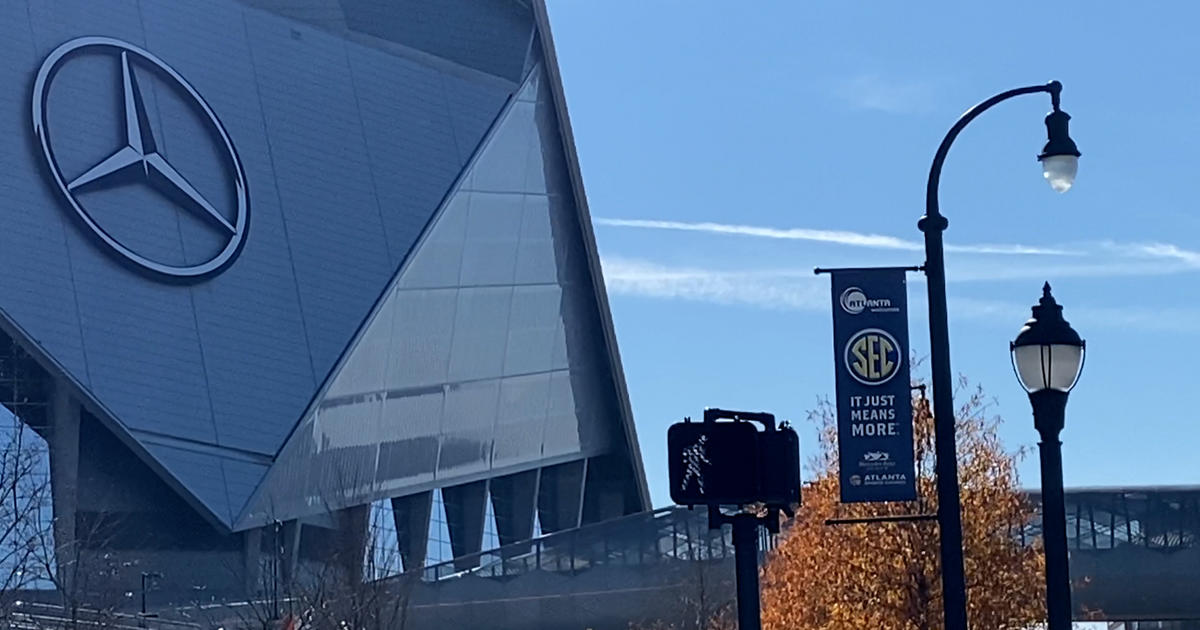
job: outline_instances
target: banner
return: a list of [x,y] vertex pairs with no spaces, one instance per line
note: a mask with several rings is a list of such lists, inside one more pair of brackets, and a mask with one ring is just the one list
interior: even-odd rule
[[905,269],[895,268],[832,270],[832,291],[841,500],[848,503],[916,500],[916,493],[910,379]]

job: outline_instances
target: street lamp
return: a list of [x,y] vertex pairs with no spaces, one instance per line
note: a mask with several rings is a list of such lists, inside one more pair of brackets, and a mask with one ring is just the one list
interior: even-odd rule
[[1039,305],[1032,307],[1032,315],[1010,346],[1014,371],[1030,398],[1036,427],[1041,439],[1039,443],[1042,485],[1042,524],[1046,563],[1048,630],[1071,630],[1071,601],[1060,433],[1065,423],[1065,409],[1069,393],[1077,381],[1084,361],[1085,344],[1076,331],[1062,318],[1062,306],[1058,305],[1051,294],[1050,284],[1045,283]]
[[1064,192],[1073,184],[1079,153],[1068,132],[1069,116],[1060,109],[1061,82],[1053,81],[1047,84],[1017,88],[996,95],[974,106],[961,116],[945,136],[934,157],[927,184],[925,214],[917,224],[924,234],[930,334],[930,361],[935,419],[935,444],[939,535],[946,630],[966,630],[968,626],[966,585],[963,557],[961,516],[952,392],[953,382],[950,362],[943,234],[949,223],[939,210],[938,193],[942,168],[950,147],[963,129],[978,116],[998,103],[1024,94],[1047,93],[1051,95],[1052,111],[1046,118],[1048,141],[1039,157],[1044,175],[1055,191]]
[[1079,152],[1068,131],[1069,115],[1060,109],[1059,92],[1052,93],[1052,111],[1045,118],[1048,140],[1038,159],[1042,164],[1044,177],[1056,192],[1063,193],[1070,189],[1077,173]]

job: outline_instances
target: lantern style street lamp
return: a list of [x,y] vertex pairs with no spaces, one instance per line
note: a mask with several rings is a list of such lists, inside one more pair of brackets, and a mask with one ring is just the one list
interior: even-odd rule
[[1040,436],[1039,449],[1041,464],[1042,502],[1042,523],[1046,568],[1048,630],[1071,630],[1071,600],[1060,433],[1065,423],[1065,409],[1069,393],[1077,381],[1084,361],[1085,344],[1076,331],[1063,319],[1062,310],[1051,294],[1050,284],[1046,283],[1039,304],[1032,308],[1032,315],[1010,346],[1014,371],[1030,398],[1036,428]]
[[1029,94],[1045,93],[1051,96],[1052,112],[1046,116],[1047,142],[1038,157],[1045,178],[1056,192],[1065,192],[1073,185],[1080,153],[1068,133],[1069,116],[1060,107],[1061,82],[1052,81],[1046,84],[1016,88],[1000,93],[979,103],[963,114],[949,130],[939,146],[930,169],[926,192],[926,212],[917,225],[924,234],[930,334],[930,362],[935,432],[937,515],[944,601],[944,629],[949,630],[968,630],[966,585],[964,564],[953,396],[953,376],[950,359],[943,234],[949,223],[940,212],[938,194],[943,164],[954,141],[967,125],[988,109],[1011,98]]

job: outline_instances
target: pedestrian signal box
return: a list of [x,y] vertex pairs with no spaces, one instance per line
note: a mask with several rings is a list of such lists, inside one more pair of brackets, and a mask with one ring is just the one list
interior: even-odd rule
[[739,505],[762,503],[788,509],[800,503],[799,438],[791,426],[776,427],[772,414],[707,409],[705,413],[706,422],[678,422],[668,429],[670,496],[675,503],[683,505]]

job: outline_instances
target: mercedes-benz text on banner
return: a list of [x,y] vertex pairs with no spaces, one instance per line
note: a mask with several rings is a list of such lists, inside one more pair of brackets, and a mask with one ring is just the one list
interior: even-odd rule
[[916,496],[910,379],[905,269],[881,268],[874,269],[834,270],[831,275],[841,498],[846,503],[915,500]]

